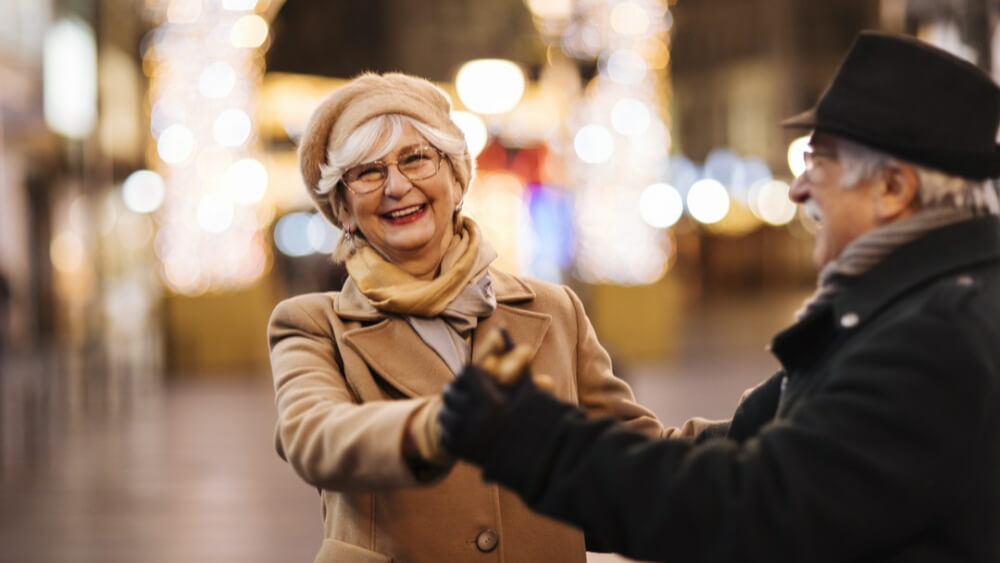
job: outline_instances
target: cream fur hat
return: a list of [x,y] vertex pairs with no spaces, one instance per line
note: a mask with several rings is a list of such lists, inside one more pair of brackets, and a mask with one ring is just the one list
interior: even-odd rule
[[[361,125],[373,117],[386,114],[399,114],[411,117],[443,132],[464,140],[464,135],[450,117],[451,101],[445,92],[425,79],[399,73],[376,74],[363,73],[344,86],[338,88],[325,98],[314,111],[304,132],[299,149],[300,169],[308,192],[323,215],[340,229],[341,223],[336,210],[342,204],[339,189],[323,195],[316,190],[321,174],[319,165],[326,164],[328,148],[340,146]],[[473,171],[473,163],[468,150],[460,157],[448,155],[453,171],[464,192],[468,187]]]

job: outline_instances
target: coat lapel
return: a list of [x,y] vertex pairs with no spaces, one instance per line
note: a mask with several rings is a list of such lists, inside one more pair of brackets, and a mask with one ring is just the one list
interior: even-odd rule
[[365,363],[376,373],[401,392],[410,397],[417,397],[439,394],[444,386],[454,378],[453,374],[436,352],[426,345],[404,318],[391,317],[379,323],[345,332],[343,338],[345,344],[362,357]]
[[506,328],[510,334],[515,344],[522,345],[527,345],[531,348],[532,356],[536,355],[551,323],[551,316],[546,314],[534,312],[501,303],[490,317],[481,320],[474,333],[472,353],[474,357],[486,336],[490,331],[501,328]]
[[[346,331],[343,335],[344,344],[358,354],[371,369],[402,393],[410,397],[437,395],[455,376],[435,351],[426,345],[405,319],[392,315],[374,324]],[[489,331],[503,327],[508,330],[516,343],[528,345],[534,354],[538,352],[552,319],[546,314],[526,310],[513,304],[533,300],[535,295],[529,286],[514,276],[491,269],[498,307],[491,316],[481,319],[473,334],[473,356]],[[355,301],[345,285],[345,290],[337,304],[337,315],[356,320],[375,320],[381,317],[379,313],[366,311],[349,303]]]
[[490,272],[494,289],[499,306],[490,317],[481,320],[474,334],[472,354],[474,358],[483,340],[490,331],[505,327],[509,332],[515,344],[522,344],[530,346],[533,356],[537,353],[551,322],[551,316],[514,306],[514,304],[533,301],[535,297],[534,291],[522,280],[505,272],[491,268]]

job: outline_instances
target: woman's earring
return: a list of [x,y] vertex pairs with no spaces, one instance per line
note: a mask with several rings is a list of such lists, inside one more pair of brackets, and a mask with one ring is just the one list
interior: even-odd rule
[[458,203],[455,208],[455,212],[461,212],[463,208],[464,204],[464,196]]
[[347,243],[352,244],[353,244],[353,238],[354,234],[352,229],[346,229],[344,232],[344,238]]

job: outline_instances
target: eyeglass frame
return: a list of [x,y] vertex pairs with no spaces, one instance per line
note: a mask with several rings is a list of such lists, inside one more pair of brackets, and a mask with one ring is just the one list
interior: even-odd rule
[[[341,176],[340,183],[357,196],[362,196],[371,194],[383,189],[388,182],[390,166],[396,166],[397,170],[402,175],[409,181],[414,182],[428,179],[437,174],[440,170],[442,161],[447,160],[447,155],[439,149],[431,145],[424,144],[411,147],[414,151],[404,156],[412,156],[414,153],[429,149],[437,154],[438,158],[433,172],[426,176],[421,178],[412,178],[404,172],[399,166],[399,157],[394,161],[388,161],[381,159],[357,164],[345,170]],[[360,191],[352,187],[346,178],[349,172],[360,167],[372,166],[379,165],[385,169],[385,176],[381,183],[376,187],[367,191]]]
[[837,160],[839,156],[836,151],[826,150],[819,150],[807,149],[802,152],[804,167],[801,176],[807,181],[811,183],[817,183],[818,180],[813,177],[817,168],[813,162],[814,157],[826,158],[832,160]]

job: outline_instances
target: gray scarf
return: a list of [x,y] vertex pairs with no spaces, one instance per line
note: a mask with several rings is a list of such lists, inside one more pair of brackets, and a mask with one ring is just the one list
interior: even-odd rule
[[862,275],[892,252],[901,246],[916,239],[937,228],[973,218],[976,214],[971,211],[947,207],[935,207],[921,210],[908,218],[887,224],[856,239],[843,250],[840,256],[823,267],[819,274],[817,290],[796,313],[796,318],[801,319],[811,312],[830,303],[839,292],[846,278]]

